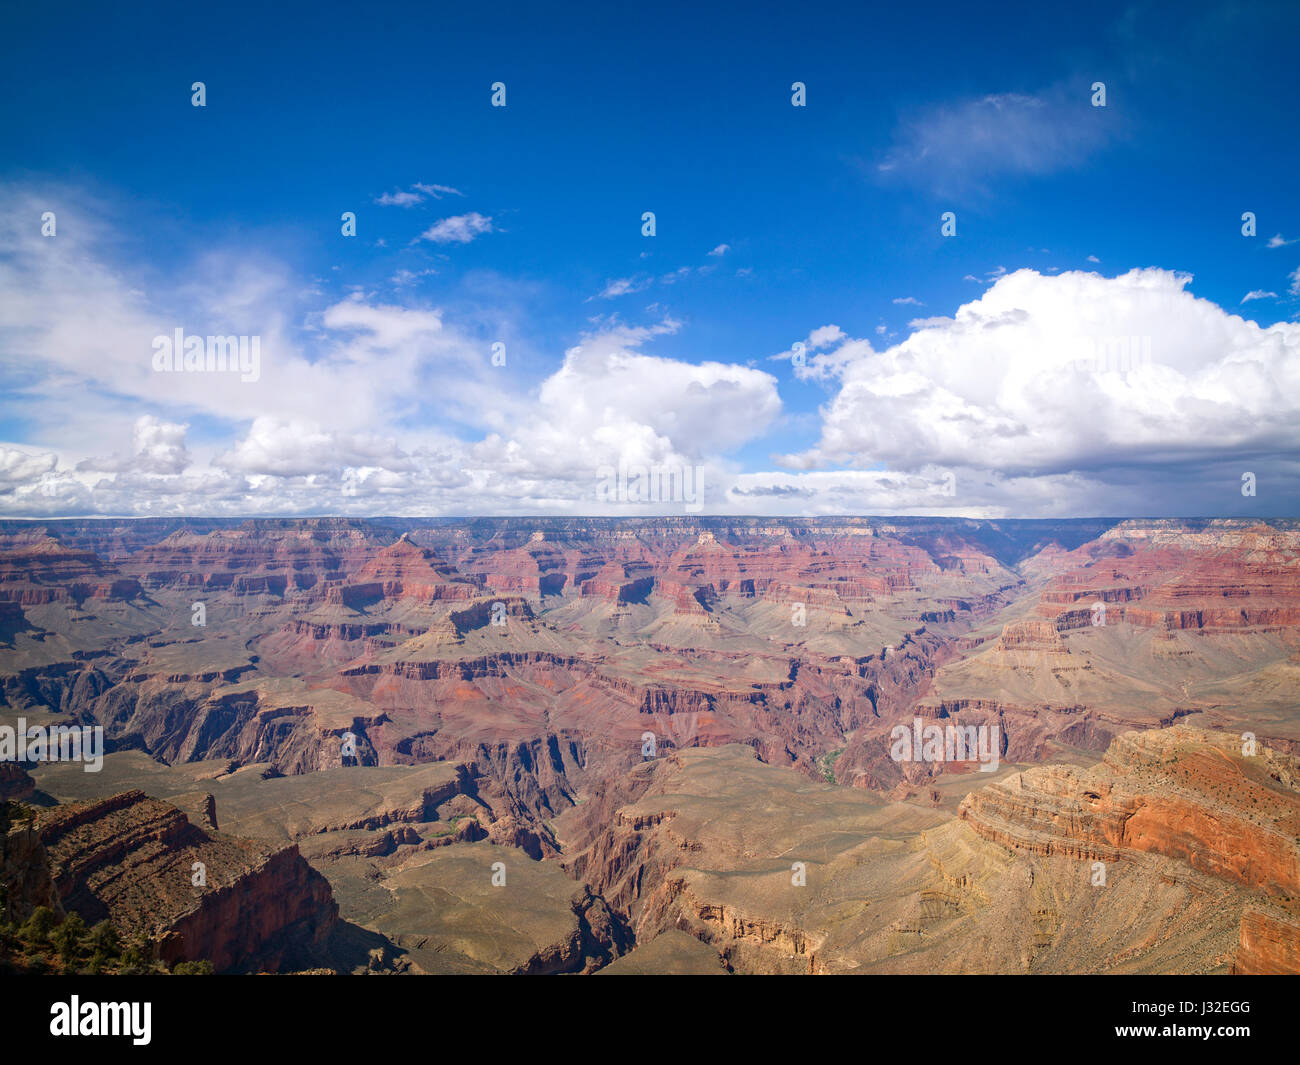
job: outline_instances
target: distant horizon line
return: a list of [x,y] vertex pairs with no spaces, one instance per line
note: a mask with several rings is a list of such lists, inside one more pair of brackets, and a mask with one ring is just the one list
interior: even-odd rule
[[192,521],[219,522],[348,520],[353,521],[436,521],[450,522],[482,520],[536,522],[597,521],[615,522],[672,520],[686,522],[715,521],[754,521],[795,522],[852,520],[1001,522],[1109,522],[1144,521],[1177,522],[1210,521],[1252,523],[1300,520],[1297,514],[1244,516],[1206,514],[1173,516],[1131,514],[1125,515],[1074,515],[1058,517],[1033,517],[1019,516],[985,517],[939,514],[854,514],[808,515],[723,514],[561,515],[495,514],[421,515],[320,513],[316,514],[270,514],[224,515],[185,514],[169,515],[70,515],[51,517],[0,516],[0,525],[11,523],[37,524],[63,522],[107,521]]

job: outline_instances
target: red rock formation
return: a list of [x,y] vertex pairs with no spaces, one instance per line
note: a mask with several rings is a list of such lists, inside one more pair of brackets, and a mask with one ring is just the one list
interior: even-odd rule
[[[295,845],[280,848],[210,832],[193,825],[177,808],[133,790],[99,801],[54,808],[41,814],[38,828],[63,907],[80,913],[89,923],[106,917],[127,933],[143,932],[160,945],[160,958],[169,964],[181,960],[208,959],[219,970],[275,966],[286,956],[320,950],[334,926],[338,913],[327,882],[303,861]],[[205,885],[194,886],[194,863],[202,863]]]
[[362,522],[339,518],[300,520],[259,519],[245,522],[236,528],[226,527],[203,533],[181,528],[157,544],[141,549],[122,562],[122,570],[136,576],[147,587],[168,587],[229,592],[239,595],[265,593],[280,595],[292,590],[309,590],[328,580],[340,580],[352,574],[378,553],[391,538]]
[[1243,915],[1240,927],[1238,952],[1232,968],[1233,975],[1250,975],[1300,974],[1300,916],[1250,906]]
[[0,601],[29,606],[62,601],[91,599],[129,599],[141,593],[140,587],[134,579],[118,575],[93,552],[71,550],[52,538],[46,537],[0,553]]
[[376,589],[383,598],[411,597],[427,601],[450,600],[467,601],[481,594],[476,585],[458,578],[455,570],[440,559],[431,551],[421,548],[405,536],[383,550],[358,570],[353,584],[369,590]]
[[[1263,748],[1255,756],[1244,757],[1237,737],[1177,726],[1165,730],[1127,733],[1114,740],[1102,764],[1083,771],[1063,766],[1039,767],[967,795],[958,814],[980,835],[1012,848],[1085,860],[1120,861],[1130,852],[1159,854],[1177,859],[1201,872],[1240,884],[1289,906],[1300,900],[1300,768],[1293,757]],[[1270,957],[1268,922],[1252,924],[1247,956]]]

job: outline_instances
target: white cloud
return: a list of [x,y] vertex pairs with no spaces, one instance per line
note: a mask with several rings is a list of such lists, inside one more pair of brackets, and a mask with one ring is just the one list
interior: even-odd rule
[[774,376],[751,368],[719,362],[691,363],[642,354],[637,349],[657,334],[677,331],[677,323],[669,321],[652,328],[614,327],[586,338],[567,353],[562,368],[544,382],[539,392],[537,425],[520,429],[543,453],[558,454],[571,469],[574,457],[585,452],[610,456],[627,452],[636,462],[719,456],[759,436],[780,412],[781,404]]
[[1097,113],[1079,93],[1063,87],[1037,95],[1010,93],[996,94],[944,104],[903,119],[891,148],[876,169],[882,175],[920,176],[942,192],[962,191],[1002,174],[1045,174],[1079,163],[1114,136],[1115,124],[1107,112]]
[[358,294],[326,308],[321,319],[329,330],[367,333],[366,345],[381,349],[391,349],[421,335],[437,333],[442,329],[441,317],[435,312],[390,305],[369,305]]
[[422,202],[423,198],[419,193],[398,190],[391,193],[384,193],[374,199],[375,203],[380,205],[409,207]]
[[[918,319],[909,338],[880,350],[831,323],[810,330],[796,377],[830,386],[819,438],[778,472],[741,472],[737,452],[751,454],[769,432],[819,415],[784,411],[775,378],[750,366],[652,354],[654,343],[681,328],[671,319],[640,326],[598,319],[578,343],[532,377],[518,372],[513,341],[509,371],[490,364],[490,342],[526,333],[526,325],[471,310],[382,301],[366,288],[330,298],[273,259],[215,249],[177,268],[178,282],[123,264],[103,206],[57,197],[61,236],[44,241],[14,219],[38,217],[44,203],[0,203],[0,417],[26,427],[23,438],[0,444],[0,513],[36,517],[80,514],[437,513],[626,513],[594,499],[597,467],[625,461],[705,467],[709,510],[725,513],[920,513],[1013,514],[1221,512],[1230,506],[1242,468],[1260,473],[1260,485],[1296,484],[1297,324],[1259,327],[1188,293],[1188,278],[1153,269],[1108,279],[1092,273],[1013,273],[952,315]],[[262,338],[261,380],[152,372],[150,340],[181,325],[190,333],[255,334]],[[1070,363],[1097,337],[1151,336],[1151,364],[1125,373],[1083,373]],[[934,495],[949,473],[956,476],[957,495]],[[478,290],[475,304],[492,304],[492,292]]]
[[1271,237],[1267,243],[1267,248],[1276,248],[1286,246],[1300,242],[1300,238],[1295,238],[1288,240],[1283,237],[1282,234],[1278,233]]
[[[756,440],[782,412],[774,377],[748,367],[713,361],[694,362],[642,353],[642,347],[680,327],[669,318],[649,327],[600,322],[540,380],[491,366],[491,341],[519,335],[524,328],[478,306],[492,301],[490,289],[477,289],[473,327],[445,309],[383,302],[360,286],[344,299],[329,299],[270,259],[212,251],[174,271],[181,281],[170,287],[145,282],[150,273],[116,261],[120,244],[103,220],[110,212],[78,210],[82,197],[58,202],[60,237],[44,242],[15,220],[41,216],[8,196],[0,207],[0,414],[30,427],[24,439],[0,445],[0,513],[16,515],[142,514],[594,512],[597,467],[623,459],[708,466],[710,483],[722,481],[729,451]],[[255,384],[209,374],[153,373],[151,340],[182,325],[187,333],[251,334],[261,337],[261,377]]]
[[1100,263],[1101,260],[1096,256],[1090,254],[1087,258],[1088,262],[1096,263]]
[[809,335],[807,341],[807,348],[815,351],[828,347],[844,339],[846,335],[838,325],[830,324],[813,330]]
[[391,193],[384,193],[373,200],[378,205],[409,207],[423,202],[427,199],[440,199],[445,195],[465,196],[462,192],[449,186],[416,182],[407,190],[397,190]]
[[915,297],[908,296],[906,297],[899,297],[893,298],[892,302],[896,305],[909,305],[924,306],[924,303]]
[[32,485],[56,469],[58,462],[57,455],[51,452],[34,454],[17,448],[0,446],[0,495],[11,493],[15,488]]
[[424,231],[418,239],[438,243],[453,243],[468,244],[478,236],[495,231],[492,222],[492,218],[476,212],[470,212],[463,215],[446,217]]
[[371,466],[393,470],[409,468],[409,457],[402,452],[393,438],[367,433],[344,433],[312,421],[263,417],[255,419],[247,434],[233,449],[217,456],[213,465],[238,473],[283,477],[306,476],[338,468]]
[[191,457],[186,445],[187,425],[168,422],[152,415],[143,415],[136,419],[132,432],[132,454],[128,457],[92,458],[84,460],[77,465],[78,471],[89,471],[173,475],[182,473],[190,463]]
[[651,286],[654,282],[653,278],[642,277],[638,278],[621,278],[608,280],[602,290],[595,297],[590,297],[588,301],[595,298],[610,299],[633,293],[643,291]]
[[708,253],[708,255],[718,257],[724,256],[726,254],[731,250],[729,245],[725,243],[718,245]]
[[465,194],[459,190],[449,186],[435,184],[431,185],[417,182],[412,187],[416,190],[434,199],[440,199],[445,195],[452,195],[463,197]]
[[1246,294],[1240,302],[1244,304],[1248,302],[1263,299],[1277,299],[1277,292],[1261,290],[1252,290]]
[[395,287],[407,287],[428,276],[434,276],[439,272],[435,269],[431,268],[415,271],[404,268],[399,268],[390,279],[390,283]]
[[[914,471],[927,466],[975,465],[1004,475],[1061,475],[1105,468],[1195,464],[1236,454],[1287,453],[1294,448],[1294,429],[1300,410],[1300,325],[1281,324],[1263,329],[1185,291],[1191,277],[1148,268],[1113,278],[1076,272],[1050,277],[1022,269],[1000,280],[979,299],[961,306],[953,317],[916,321],[916,333],[886,351],[876,352],[864,341],[848,341],[825,360],[840,382],[840,391],[823,411],[822,436],[816,446],[786,459],[794,469],[846,464]],[[1139,338],[1132,354],[1119,348],[1126,338]],[[1148,364],[1142,338],[1151,342]]]

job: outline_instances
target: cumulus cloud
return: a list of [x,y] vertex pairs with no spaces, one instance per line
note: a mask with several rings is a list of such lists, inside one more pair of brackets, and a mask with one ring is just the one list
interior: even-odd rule
[[132,433],[133,441],[132,454],[127,457],[93,458],[81,461],[76,467],[78,471],[129,472],[164,475],[181,474],[190,463],[191,457],[186,445],[187,425],[167,422],[153,415],[141,415],[135,422]]
[[571,466],[576,455],[603,456],[595,463],[616,462],[619,455],[636,462],[689,461],[721,455],[761,435],[782,409],[775,378],[769,374],[739,365],[709,361],[693,363],[644,354],[637,350],[654,336],[677,331],[677,323],[670,321],[654,327],[615,326],[584,338],[580,345],[569,350],[560,369],[543,383],[538,396],[538,418],[533,425],[521,427],[520,439]]
[[[622,462],[703,470],[706,510],[721,513],[934,513],[939,514],[1230,513],[1244,468],[1259,474],[1260,498],[1292,499],[1300,465],[1293,441],[1297,387],[1297,324],[1262,327],[1191,295],[1188,277],[1154,269],[1106,279],[1095,273],[1008,274],[951,315],[917,319],[901,343],[882,324],[871,343],[829,323],[810,330],[794,376],[828,390],[821,412],[786,412],[772,375],[722,359],[655,354],[682,326],[668,317],[648,325],[596,318],[579,340],[531,377],[491,365],[491,341],[521,335],[519,322],[357,291],[329,297],[273,259],[216,249],[177,270],[175,282],[119,260],[107,210],[80,197],[58,200],[60,238],[43,241],[13,219],[37,217],[51,197],[0,210],[0,417],[25,429],[21,440],[0,441],[0,513],[29,517],[110,514],[631,513],[596,497],[599,469]],[[253,384],[225,375],[153,372],[150,340],[183,325],[188,334],[251,334],[261,337],[261,378]],[[1149,358],[1112,367],[1098,344],[1124,337],[1150,338]],[[755,458],[792,427],[804,448],[755,473]]]
[[451,243],[468,244],[481,235],[495,231],[492,218],[476,212],[470,212],[464,215],[452,216],[442,219],[424,231],[418,239],[435,243],[446,244]]
[[51,452],[33,453],[15,448],[0,446],[0,495],[8,494],[21,487],[29,487],[39,482],[56,468],[58,463],[57,455]]
[[233,449],[218,456],[213,464],[234,472],[278,476],[304,476],[342,467],[375,466],[395,470],[408,466],[408,457],[401,451],[393,438],[367,433],[346,433],[309,421],[262,417],[254,420],[248,433]]
[[[475,328],[440,308],[379,300],[363,289],[329,300],[273,260],[209,251],[177,273],[177,285],[150,284],[117,258],[105,210],[79,212],[80,195],[60,209],[60,240],[43,242],[13,220],[31,215],[32,202],[0,213],[0,347],[5,382],[0,411],[32,427],[26,441],[0,444],[0,513],[28,516],[135,514],[594,512],[597,468],[623,461],[707,466],[710,483],[721,483],[728,452],[756,440],[781,414],[774,378],[745,366],[656,356],[643,349],[680,326],[669,318],[645,327],[598,320],[540,382],[492,366],[491,340],[520,332],[508,319]],[[188,333],[251,334],[261,339],[261,377],[256,383],[205,373],[155,373],[151,340],[180,326]],[[199,424],[198,444],[186,431]]]
[[838,325],[830,324],[811,330],[806,343],[809,349],[814,351],[826,348],[844,339],[846,335]]
[[1264,329],[1187,292],[1190,276],[1146,268],[1112,278],[1077,272],[1048,276],[1024,269],[1002,278],[979,299],[962,305],[953,317],[924,319],[906,340],[880,353],[864,341],[848,341],[827,356],[840,388],[823,412],[821,438],[814,447],[784,459],[792,468],[809,469],[837,464],[916,471],[928,466],[972,466],[1009,475],[1063,475],[1117,468],[1159,467],[1293,451],[1300,392],[1300,326],[1282,323]]

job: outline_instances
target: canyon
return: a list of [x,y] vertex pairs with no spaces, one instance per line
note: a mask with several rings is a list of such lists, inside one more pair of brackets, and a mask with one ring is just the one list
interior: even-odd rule
[[[0,523],[0,724],[101,726],[107,751],[100,773],[73,762],[0,763],[2,796],[35,809],[35,822],[8,831],[6,875],[57,896],[60,907],[147,933],[166,962],[206,958],[220,970],[401,973],[1300,972],[1300,713],[1300,521],[884,518],[80,519]],[[917,719],[997,736],[996,772],[970,761],[894,760],[889,734]],[[206,887],[190,883],[195,861],[210,871]]]

